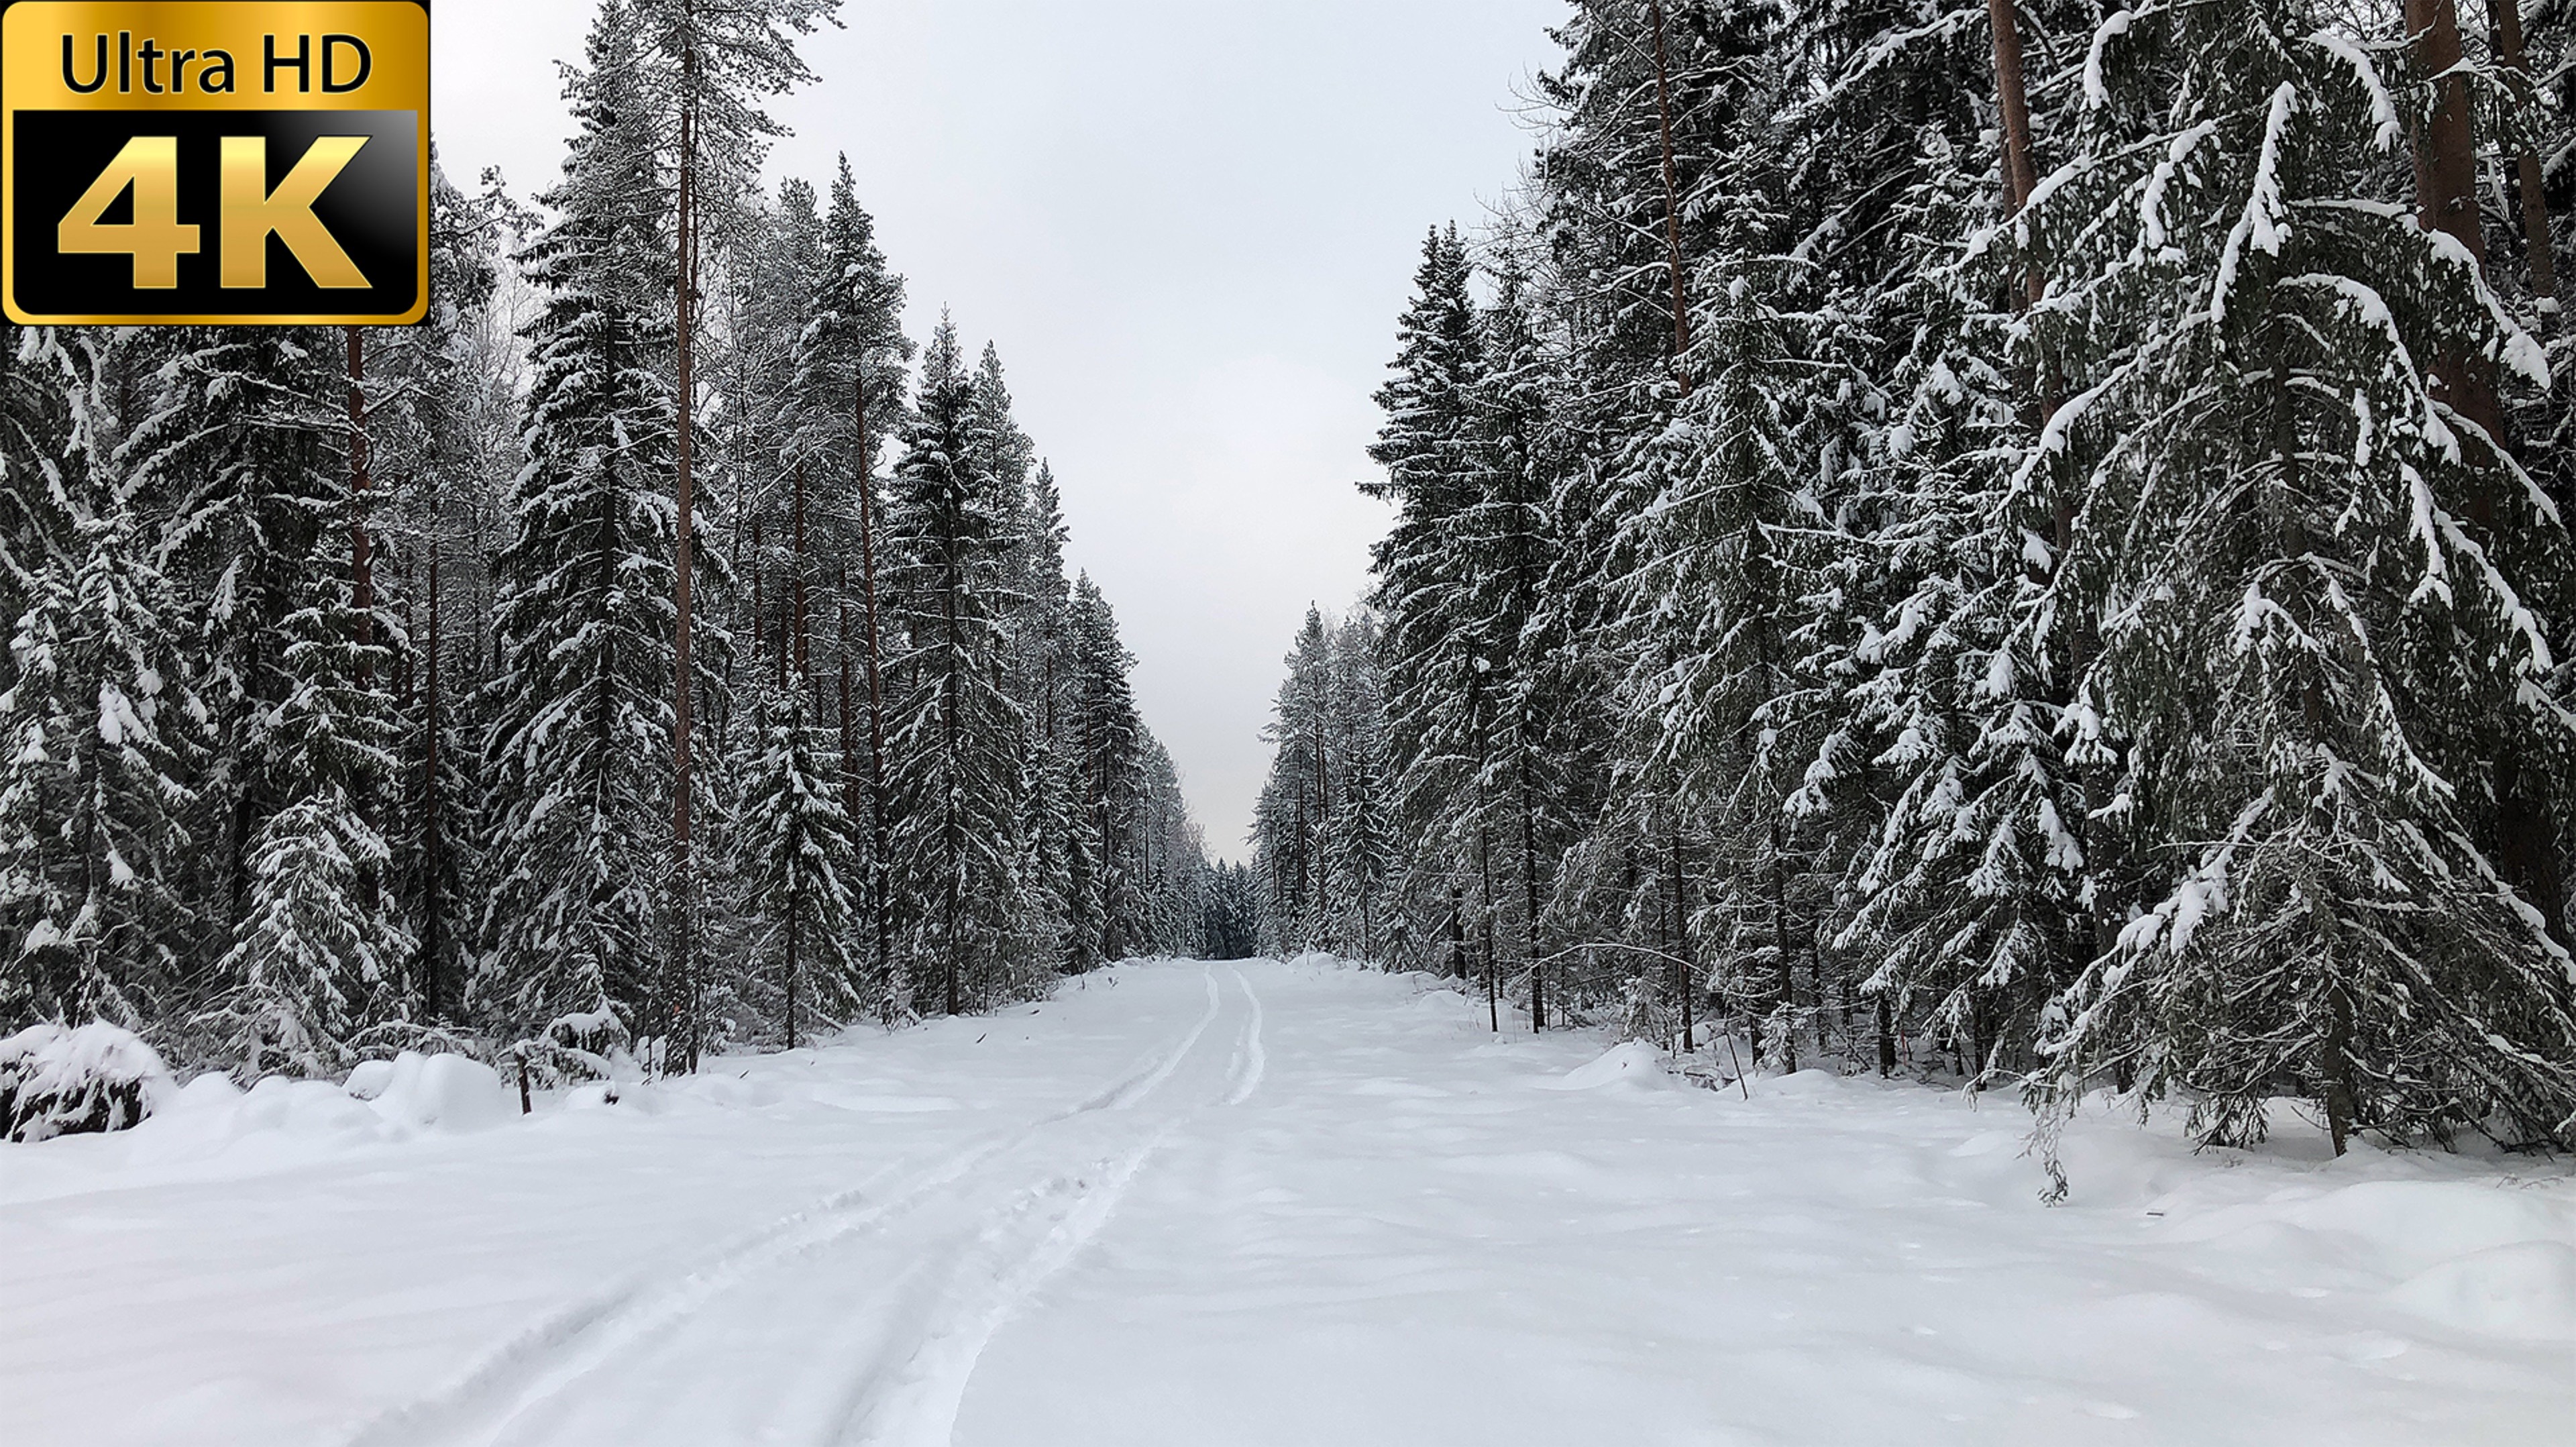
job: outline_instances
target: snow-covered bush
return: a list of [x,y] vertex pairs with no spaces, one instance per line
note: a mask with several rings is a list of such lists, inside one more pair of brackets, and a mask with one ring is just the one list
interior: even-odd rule
[[471,1130],[502,1124],[519,1113],[502,1076],[487,1064],[457,1054],[422,1055],[406,1051],[391,1062],[369,1062],[383,1069],[370,1071],[363,1082],[353,1072],[351,1094],[363,1089],[378,1114],[398,1124],[424,1129]]
[[123,1130],[139,1123],[172,1095],[176,1085],[158,1053],[132,1032],[101,1022],[75,1028],[42,1023],[0,1041],[0,1139],[31,1143],[60,1135]]
[[546,1040],[557,1047],[604,1058],[628,1050],[631,1045],[631,1036],[625,1024],[604,1001],[597,1010],[565,1014],[550,1022],[543,1033]]
[[618,1061],[632,1059],[635,1041],[628,1027],[605,1001],[596,1010],[563,1014],[550,1022],[536,1035],[512,1046],[496,1060],[504,1075],[515,1081],[523,1076],[533,1089],[551,1089],[612,1078]]

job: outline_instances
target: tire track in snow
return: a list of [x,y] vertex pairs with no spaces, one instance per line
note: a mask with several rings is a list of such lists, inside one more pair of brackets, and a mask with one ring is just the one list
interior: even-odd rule
[[[1094,1163],[1084,1175],[1057,1178],[1018,1196],[988,1218],[925,1310],[899,1363],[863,1369],[849,1380],[837,1417],[843,1429],[821,1441],[863,1447],[944,1447],[951,1439],[976,1367],[994,1338],[1052,1277],[1070,1265],[1111,1220],[1135,1178],[1185,1121],[1207,1107],[1204,1103],[1177,1114],[1145,1140],[1119,1156]],[[1238,1105],[1251,1096],[1267,1071],[1263,1005],[1246,975],[1229,965],[1246,1007],[1246,1020],[1227,1065],[1221,1106]],[[1191,1041],[1221,1014],[1224,999],[1210,966],[1203,973],[1210,1005]],[[1153,1077],[1157,1087],[1178,1068],[1178,1057]],[[903,1349],[899,1346],[874,1358],[883,1363]]]
[[[914,1173],[881,1199],[870,1199],[893,1166],[873,1173],[865,1182],[730,1240],[677,1277],[642,1275],[585,1302],[555,1312],[488,1353],[443,1389],[377,1416],[352,1436],[351,1447],[412,1447],[412,1443],[493,1443],[526,1413],[565,1393],[640,1343],[679,1328],[709,1304],[761,1274],[890,1220],[994,1158],[1024,1147],[1049,1127],[1095,1112],[1133,1109],[1170,1079],[1223,1010],[1211,969],[1204,974],[1208,1007],[1178,1041],[1076,1104],[951,1154]],[[1160,1138],[1159,1132],[1126,1172],[1128,1178]]]
[[1133,1181],[1178,1125],[1173,1121],[1122,1155],[1097,1163],[1080,1176],[1060,1177],[1028,1189],[989,1218],[954,1266],[912,1348],[889,1382],[883,1373],[869,1372],[850,1384],[839,1415],[844,1429],[827,1440],[858,1443],[862,1447],[944,1447],[949,1442],[977,1363],[1000,1330],[1051,1277],[1072,1263],[1112,1217]]
[[1229,963],[1227,967],[1242,991],[1249,1009],[1246,1032],[1239,1046],[1233,1076],[1234,1084],[1225,1101],[1228,1106],[1243,1104],[1260,1085],[1266,1073],[1267,1057],[1263,1034],[1265,1014],[1261,1001],[1249,980],[1238,967]]
[[1210,968],[1202,972],[1208,1001],[1205,1012],[1177,1046],[1159,1062],[1121,1084],[1090,1098],[1070,1111],[1051,1119],[1058,1120],[1093,1109],[1128,1109],[1160,1088],[1178,1068],[1222,1010],[1222,998]]
[[797,1258],[875,1223],[1026,1138],[1029,1129],[957,1152],[916,1173],[882,1200],[869,1200],[877,1178],[733,1239],[676,1276],[642,1275],[588,1301],[563,1309],[510,1338],[445,1388],[377,1417],[351,1439],[353,1447],[402,1447],[406,1444],[448,1441],[488,1441],[511,1419],[534,1403],[559,1392],[631,1344],[680,1321],[756,1274]]

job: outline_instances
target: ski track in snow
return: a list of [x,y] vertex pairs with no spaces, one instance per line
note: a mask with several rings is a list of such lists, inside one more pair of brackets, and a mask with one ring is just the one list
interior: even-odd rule
[[890,1382],[870,1373],[847,1397],[846,1420],[860,1430],[859,1447],[940,1447],[949,1442],[974,1369],[996,1333],[1049,1278],[1071,1262],[1110,1219],[1131,1182],[1172,1133],[1168,1125],[1116,1159],[1094,1165],[1083,1177],[1053,1179],[1028,1190],[989,1219],[957,1264],[932,1316],[918,1328],[919,1345]]
[[2043,1208],[2019,1112],[1912,1085],[1807,1072],[1716,1095],[1682,1086],[1653,1049],[1581,1032],[1487,1034],[1483,1002],[1434,984],[1309,962],[1125,965],[1035,1006],[761,1058],[474,1133],[330,1135],[334,1089],[302,1086],[313,1120],[211,1114],[0,1154],[0,1439],[15,1447],[159,1447],[172,1441],[314,1447],[1428,1447],[1834,1447],[1879,1440],[1947,1447],[2558,1447],[2576,1396],[2576,1180],[2565,1166],[2366,1151],[2332,1162],[2289,1114],[2267,1151],[2194,1154],[2175,1128],[2086,1119],[2068,1138],[2076,1201]]
[[1229,963],[1228,969],[1243,993],[1248,1007],[1247,1021],[1243,1040],[1238,1046],[1234,1087],[1225,1098],[1228,1105],[1242,1105],[1258,1088],[1267,1070],[1267,1054],[1263,1038],[1264,1010],[1258,995],[1240,968]]
[[[551,1318],[508,1342],[452,1387],[381,1418],[351,1439],[351,1447],[419,1447],[520,1442],[520,1426],[538,1421],[647,1339],[679,1335],[718,1298],[758,1284],[763,1274],[784,1268],[821,1269],[809,1259],[858,1234],[882,1229],[898,1214],[920,1209],[981,1172],[1008,1178],[1014,1156],[1055,1126],[1091,1114],[1135,1110],[1171,1080],[1224,1010],[1212,969],[1205,972],[1206,1008],[1179,1039],[1074,1106],[900,1176],[890,1189],[878,1186],[889,1172],[739,1238],[675,1278],[638,1280]],[[979,1302],[958,1324],[925,1327],[920,1383],[902,1420],[937,1418],[941,1399],[952,1421],[976,1355],[1016,1302],[1073,1255],[1115,1208],[1117,1196],[1170,1130],[1167,1125],[1138,1146],[1078,1177],[1051,1175],[1014,1193],[975,1234],[950,1290],[964,1297],[987,1275],[1006,1288],[998,1304]],[[846,1423],[872,1411],[864,1394],[844,1392],[836,1415]],[[1013,1249],[1014,1227],[1040,1221],[1037,1240]],[[895,1438],[878,1433],[869,1441],[937,1441],[915,1429]],[[798,1440],[838,1442],[838,1430]],[[917,1266],[903,1274],[909,1284],[922,1274]]]

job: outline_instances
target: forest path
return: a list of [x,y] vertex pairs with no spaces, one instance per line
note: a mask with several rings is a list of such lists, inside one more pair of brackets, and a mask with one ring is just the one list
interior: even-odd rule
[[447,1444],[1278,1447],[1354,1444],[2337,1443],[2554,1444],[2576,1405],[2576,1184],[2557,1172],[2415,1156],[2316,1160],[2293,1122],[2275,1152],[2193,1157],[2170,1130],[2087,1123],[2069,1141],[2075,1203],[2046,1209],[2010,1104],[1810,1072],[1723,1095],[1687,1088],[1592,1032],[1488,1035],[1477,1002],[1419,980],[1309,963],[1133,964],[1070,987],[1045,1005],[763,1058],[472,1134],[368,1135],[311,1086],[263,1108],[175,1115],[128,1137],[0,1149],[0,1435],[14,1447],[188,1442],[443,1447]]

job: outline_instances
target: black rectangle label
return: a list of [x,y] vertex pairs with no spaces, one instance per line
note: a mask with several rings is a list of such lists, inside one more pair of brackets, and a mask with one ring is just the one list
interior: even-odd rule
[[[109,317],[379,319],[411,315],[422,299],[418,116],[410,110],[15,111],[11,306],[25,317]],[[112,250],[129,236],[146,242],[140,254]],[[140,204],[153,226],[131,231]],[[175,214],[163,187],[175,184]]]

